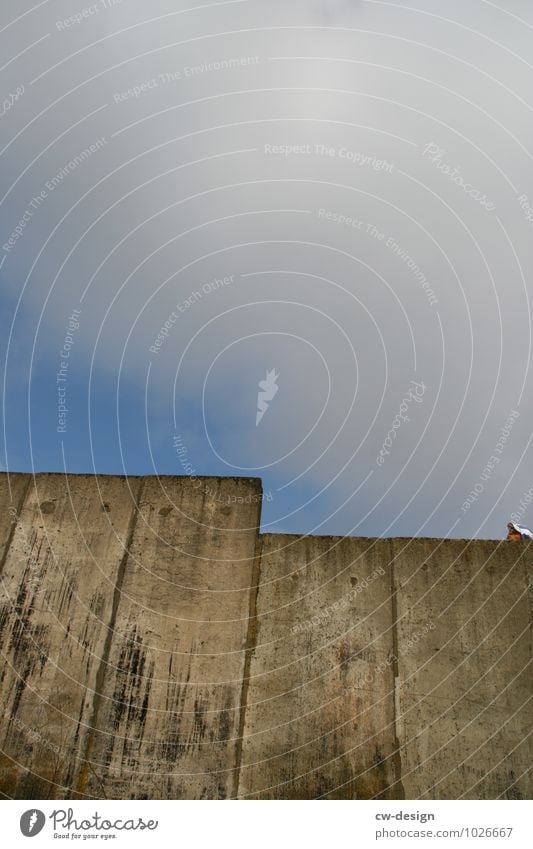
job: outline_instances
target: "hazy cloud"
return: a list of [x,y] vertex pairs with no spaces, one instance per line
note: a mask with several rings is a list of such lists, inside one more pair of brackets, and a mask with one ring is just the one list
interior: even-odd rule
[[[62,465],[62,441],[68,467],[79,471],[94,461],[101,472],[124,460],[127,472],[183,473],[172,440],[180,432],[197,473],[260,474],[273,497],[264,507],[264,521],[279,530],[502,537],[508,517],[530,486],[531,236],[533,216],[529,9],[516,0],[505,7],[432,2],[419,11],[379,2],[220,3],[216,4],[119,2],[45,4],[9,26],[14,12],[1,11],[7,53],[3,81],[0,278],[5,308],[6,364],[6,463]],[[74,309],[81,310],[66,367],[67,430],[58,434],[58,372]],[[279,374],[279,389],[259,427],[256,423],[258,384],[271,368]],[[425,389],[394,426],[414,381]],[[29,417],[26,384],[31,384]]]

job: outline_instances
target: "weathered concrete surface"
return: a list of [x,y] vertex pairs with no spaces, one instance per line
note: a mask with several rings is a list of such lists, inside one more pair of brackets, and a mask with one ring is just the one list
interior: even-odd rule
[[387,542],[352,538],[308,538],[280,535],[264,535],[261,557],[261,582],[257,600],[257,636],[251,664],[239,796],[249,798],[344,798],[401,797],[394,721],[393,638],[391,612],[390,548]]
[[0,577],[15,530],[18,517],[31,481],[31,477],[23,474],[16,474],[12,475],[0,474]]
[[0,796],[20,798],[370,798],[531,798],[528,774],[531,762],[531,606],[527,601],[533,543],[473,541],[335,538],[258,535],[262,488],[258,480],[227,478],[144,478],[0,474]]
[[235,788],[241,700],[249,610],[261,500],[261,485],[259,480],[227,478],[203,478],[193,482],[185,478],[146,478],[140,499],[140,514],[136,520],[125,575],[121,581],[112,646],[104,673],[101,705],[94,723],[96,730],[87,755],[91,768],[83,770],[75,784],[80,793],[111,798],[162,798],[223,799],[231,796]]
[[527,570],[531,571],[531,544],[479,541],[393,540],[393,571],[396,587],[398,616],[397,637],[399,673],[398,723],[402,763],[402,780],[407,798],[470,798],[475,799],[530,798],[532,790],[528,775],[532,761],[531,737],[532,721],[531,653]]
[[[113,598],[113,590],[124,551],[132,507],[125,480],[111,477],[39,475],[34,482],[30,476],[17,476],[14,491],[28,490],[23,504],[18,505],[10,543],[0,576],[0,649],[2,660],[0,703],[0,794],[19,798],[51,798],[71,795],[72,781],[91,720],[97,672],[107,636]],[[7,511],[3,503],[1,513],[3,527]],[[132,479],[129,484],[134,489],[140,482]],[[5,488],[6,474],[0,478]]]

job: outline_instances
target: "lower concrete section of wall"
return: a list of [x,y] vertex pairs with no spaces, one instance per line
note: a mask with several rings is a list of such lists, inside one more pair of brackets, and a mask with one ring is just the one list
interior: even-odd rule
[[0,479],[0,794],[5,798],[187,798],[191,799],[530,798],[528,772],[531,762],[531,604],[527,604],[532,544],[480,541],[335,538],[259,534],[261,484],[256,478],[137,478],[1,474]]
[[394,716],[394,686],[390,546],[382,541],[344,538],[312,538],[270,535],[264,537],[261,556],[261,581],[257,602],[257,637],[251,665],[239,791],[244,798],[396,798],[402,796]]
[[398,618],[397,631],[399,678],[398,697],[398,720],[402,762],[402,779],[408,798],[529,799],[530,795],[532,709],[531,638],[528,602],[528,576],[531,572],[532,550],[530,544],[480,541],[394,540],[393,545]]
[[26,487],[26,497],[13,516],[12,536],[1,573],[0,644],[3,665],[0,695],[0,790],[5,796],[21,798],[51,798],[70,794],[76,772],[82,760],[93,711],[98,671],[109,631],[114,592],[127,543],[132,507],[130,491],[140,484],[111,477],[97,478],[80,476],[42,475]]

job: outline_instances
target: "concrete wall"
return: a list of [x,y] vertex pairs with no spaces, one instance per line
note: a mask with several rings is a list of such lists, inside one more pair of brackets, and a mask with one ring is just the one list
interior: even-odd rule
[[11,798],[530,798],[531,659],[528,577],[531,567],[531,544],[482,541],[375,539],[259,535],[262,484],[255,478],[137,478],[1,474],[0,487],[0,796]]

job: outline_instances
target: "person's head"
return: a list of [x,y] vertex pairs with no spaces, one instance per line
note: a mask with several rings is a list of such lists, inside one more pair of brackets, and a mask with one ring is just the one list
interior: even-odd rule
[[509,522],[507,526],[508,529],[507,540],[512,541],[518,541],[522,539],[522,536],[520,532],[512,522]]

